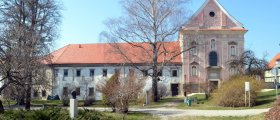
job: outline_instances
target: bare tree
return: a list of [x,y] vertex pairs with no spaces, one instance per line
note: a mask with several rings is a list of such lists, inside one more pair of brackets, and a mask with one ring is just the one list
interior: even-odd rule
[[[191,0],[120,0],[125,12],[125,16],[118,18],[110,19],[104,23],[108,26],[108,31],[101,33],[101,37],[108,40],[114,48],[114,52],[120,55],[125,61],[127,63],[131,64],[135,68],[144,72],[148,70],[152,70],[152,73],[147,73],[152,79],[152,83],[153,99],[156,103],[159,100],[158,95],[157,84],[159,80],[159,75],[158,75],[163,68],[166,64],[170,64],[183,52],[190,49],[181,50],[179,46],[179,41],[175,42],[173,41],[183,25],[187,20],[187,15],[186,4]],[[150,67],[144,69],[139,67],[139,63],[146,65]],[[124,42],[125,44],[120,44]]]
[[45,57],[49,52],[50,45],[52,44],[54,40],[57,36],[57,28],[60,22],[60,6],[57,1],[53,0],[2,0],[0,3],[0,28],[1,34],[0,43],[0,53],[1,61],[0,65],[1,69],[1,74],[3,77],[4,85],[0,88],[0,92],[12,83],[17,85],[19,87],[23,88],[26,104],[26,109],[30,109],[31,94],[32,86],[36,85],[40,85],[44,84],[43,80],[45,75],[43,61],[49,57]]
[[237,67],[238,70],[240,74],[248,75],[250,76],[257,77],[261,77],[259,78],[264,79],[264,75],[265,71],[267,68],[267,63],[268,63],[265,59],[265,57],[264,57],[261,59],[256,57],[253,51],[248,50],[241,54],[241,56],[239,56],[234,59],[229,61],[229,65],[232,66]]

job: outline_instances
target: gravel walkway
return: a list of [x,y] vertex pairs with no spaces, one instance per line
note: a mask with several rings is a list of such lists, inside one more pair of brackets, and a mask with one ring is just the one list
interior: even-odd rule
[[[149,113],[156,116],[174,117],[187,116],[206,116],[210,117],[217,116],[248,116],[257,115],[268,111],[269,109],[270,108],[264,109],[256,109],[238,110],[186,110],[170,108],[132,108],[131,107],[130,111],[134,112],[138,112]],[[97,110],[101,110],[101,111],[105,110],[109,110],[111,109],[98,108],[94,108]]]
[[160,108],[156,108],[154,109],[131,109],[131,111],[136,111],[141,112],[148,113],[159,116],[177,117],[180,116],[216,116],[248,116],[257,115],[268,111],[270,109],[256,109],[238,110],[184,110],[176,109]]

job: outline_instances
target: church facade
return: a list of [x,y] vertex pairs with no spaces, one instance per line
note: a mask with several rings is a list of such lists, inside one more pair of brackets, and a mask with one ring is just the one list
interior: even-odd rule
[[244,50],[244,36],[247,31],[240,22],[239,22],[225,10],[221,4],[216,0],[206,0],[206,1],[199,10],[195,13],[187,24],[183,26],[180,32],[180,37],[181,49],[194,48],[189,52],[185,52],[182,56],[182,75],[184,79],[185,84],[190,85],[190,91],[196,92],[200,92],[199,90],[201,83],[206,83],[211,84],[208,86],[218,87],[224,80],[228,80],[230,76],[237,73],[237,68],[234,66],[229,66],[228,63],[230,60],[242,54]]
[[[227,65],[228,61],[242,54],[244,50],[244,36],[247,31],[242,24],[229,14],[217,0],[206,0],[202,6],[182,28],[179,32],[178,41],[170,42],[166,45],[179,48],[182,51],[189,48],[193,48],[189,51],[185,52],[173,61],[173,64],[164,67],[162,70],[159,84],[165,85],[167,89],[167,93],[172,96],[181,95],[185,92],[203,92],[199,89],[201,84],[206,83],[216,87],[221,83],[237,72],[237,68]],[[72,45],[68,45],[52,53],[53,56],[52,63],[49,63],[50,69],[47,74],[50,76],[52,87],[48,92],[49,95],[59,95],[61,99],[63,97],[61,96],[70,94],[71,89],[78,91],[78,99],[83,99],[85,95],[94,96],[96,100],[102,100],[102,94],[96,90],[96,86],[99,82],[107,79],[111,76],[118,70],[123,74],[127,74],[132,71],[140,75],[140,71],[135,70],[130,66],[121,61],[114,59],[110,55],[106,55],[105,51],[110,49],[109,44],[76,44]],[[144,89],[147,90],[151,89],[152,82],[151,78],[148,78]],[[140,63],[139,66],[144,68],[146,65]]]

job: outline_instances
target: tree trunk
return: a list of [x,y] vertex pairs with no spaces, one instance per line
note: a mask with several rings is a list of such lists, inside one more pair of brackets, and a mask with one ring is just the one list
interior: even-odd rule
[[17,90],[22,92],[19,92],[16,99],[17,101],[17,105],[18,105],[20,106],[25,105],[25,93],[23,89],[19,87],[18,86]]
[[30,110],[31,102],[31,87],[29,84],[26,92],[26,101],[25,108],[26,110]]
[[153,68],[152,79],[152,84],[153,100],[154,102],[158,102],[159,98],[158,100],[158,91],[157,87],[158,79],[158,57],[157,44],[153,44],[153,63],[152,70]]
[[22,96],[17,99],[17,105],[21,106],[24,105],[25,105],[25,101],[24,98],[25,98],[23,94]]
[[158,102],[159,98],[158,100],[158,96],[157,83],[158,82],[157,78],[153,78],[152,83],[153,99],[154,102]]
[[31,77],[29,77],[27,86],[26,97],[26,101],[25,108],[26,110],[30,110],[31,104],[31,85],[32,81]]
[[0,101],[0,114],[3,114],[5,109],[4,108],[4,107],[1,100]]

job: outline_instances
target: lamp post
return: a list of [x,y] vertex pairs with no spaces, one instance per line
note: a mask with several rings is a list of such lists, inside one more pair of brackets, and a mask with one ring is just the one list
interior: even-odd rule
[[274,69],[275,71],[275,85],[276,95],[276,99],[278,99],[277,95],[278,97],[278,84],[279,80],[278,76],[279,70],[278,72],[280,65],[278,60],[277,62],[276,60]]

